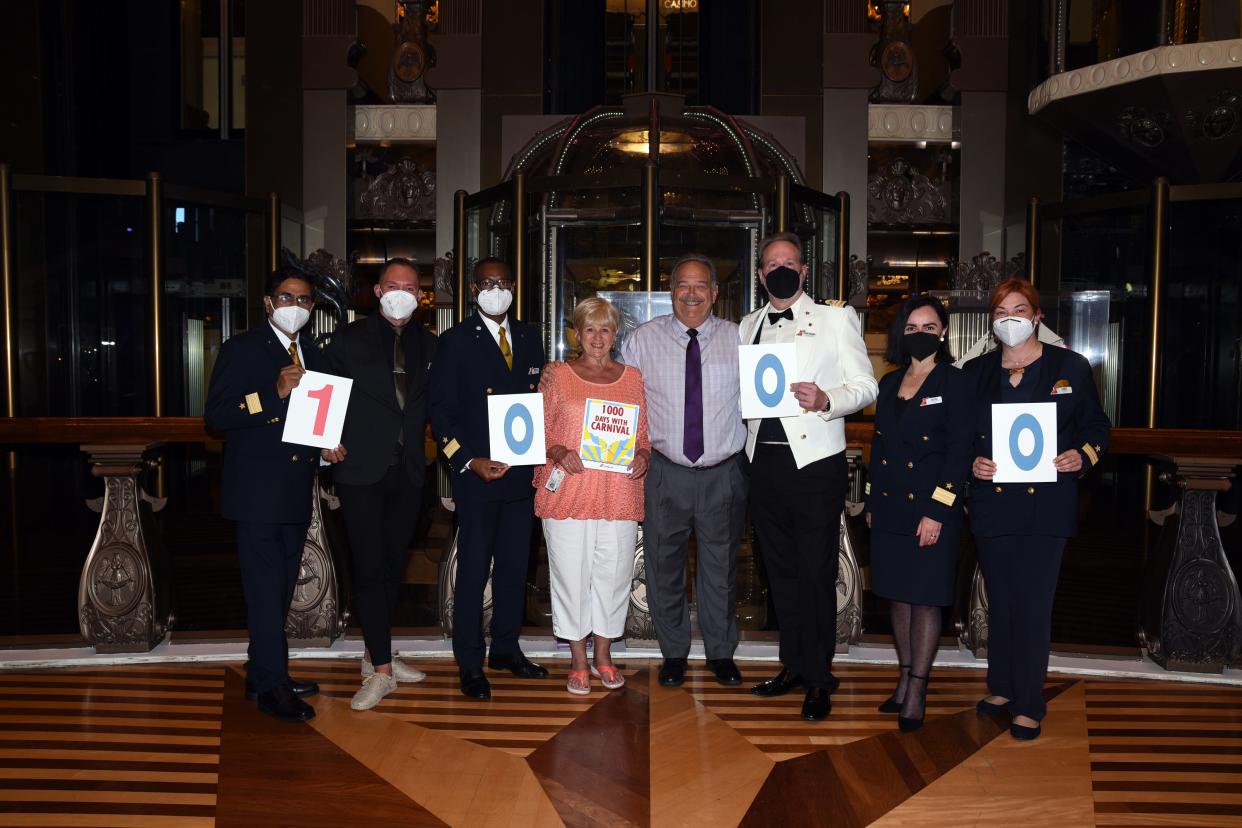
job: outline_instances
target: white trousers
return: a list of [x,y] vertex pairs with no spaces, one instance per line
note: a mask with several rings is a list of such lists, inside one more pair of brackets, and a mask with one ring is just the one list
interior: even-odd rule
[[562,639],[581,640],[591,633],[608,638],[618,638],[623,635],[634,568],[634,558],[638,525],[636,521],[592,519],[586,520],[544,518],[543,527],[548,553],[554,634]]

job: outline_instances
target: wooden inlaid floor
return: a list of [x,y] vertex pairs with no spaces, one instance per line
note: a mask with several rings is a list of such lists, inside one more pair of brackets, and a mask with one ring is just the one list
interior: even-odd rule
[[404,685],[374,712],[354,713],[347,704],[360,679],[356,660],[295,661],[297,676],[321,682],[311,725],[287,725],[264,716],[242,698],[243,676],[239,664],[170,664],[0,673],[0,825],[69,826],[440,825],[779,825],[1242,826],[1242,689],[1216,685],[1051,676],[1045,691],[1050,710],[1041,739],[1021,744],[1008,737],[1007,721],[978,717],[972,705],[985,692],[981,671],[938,669],[932,674],[927,725],[914,735],[897,733],[895,719],[874,710],[892,689],[893,667],[841,665],[831,718],[806,724],[798,716],[801,694],[763,701],[748,693],[749,685],[776,672],[776,664],[743,663],[744,686],[723,688],[695,661],[681,690],[658,686],[655,662],[626,661],[627,689],[575,698],[563,690],[566,661],[551,662],[552,678],[526,682],[492,672],[493,701],[471,702],[458,694],[455,667],[449,660],[417,661],[430,677],[420,685]]

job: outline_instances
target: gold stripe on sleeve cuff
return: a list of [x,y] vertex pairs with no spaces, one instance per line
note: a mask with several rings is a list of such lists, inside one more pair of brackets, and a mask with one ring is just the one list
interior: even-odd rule
[[1082,446],[1082,450],[1093,466],[1099,463],[1099,455],[1091,444],[1086,443]]
[[257,414],[262,413],[263,409],[261,403],[259,395],[256,391],[245,395],[245,403],[248,413],[252,414]]
[[871,484],[869,480],[865,484],[865,493],[866,495],[870,495],[871,491]]
[[454,438],[445,445],[443,449],[444,454],[447,459],[451,459],[454,455],[460,449],[460,445],[456,439]]
[[956,495],[941,487],[937,487],[933,492],[932,499],[949,507],[953,506],[956,499]]

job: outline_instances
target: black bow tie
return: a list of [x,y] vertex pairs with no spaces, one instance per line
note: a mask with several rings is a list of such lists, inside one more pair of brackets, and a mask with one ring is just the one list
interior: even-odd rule
[[779,320],[784,319],[792,321],[793,317],[792,308],[787,308],[781,312],[769,312],[767,314],[770,325],[775,325]]

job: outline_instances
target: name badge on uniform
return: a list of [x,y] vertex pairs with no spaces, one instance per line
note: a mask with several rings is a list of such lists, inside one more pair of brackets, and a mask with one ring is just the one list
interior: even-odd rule
[[1073,390],[1072,387],[1067,385],[1068,386],[1058,386],[1053,388],[1051,393],[1053,396],[1069,394],[1072,394]]
[[930,397],[926,397],[921,400],[920,406],[927,406],[941,404],[943,400],[942,396],[934,396]]
[[535,375],[540,373],[540,367],[531,367],[528,371],[528,375]]

